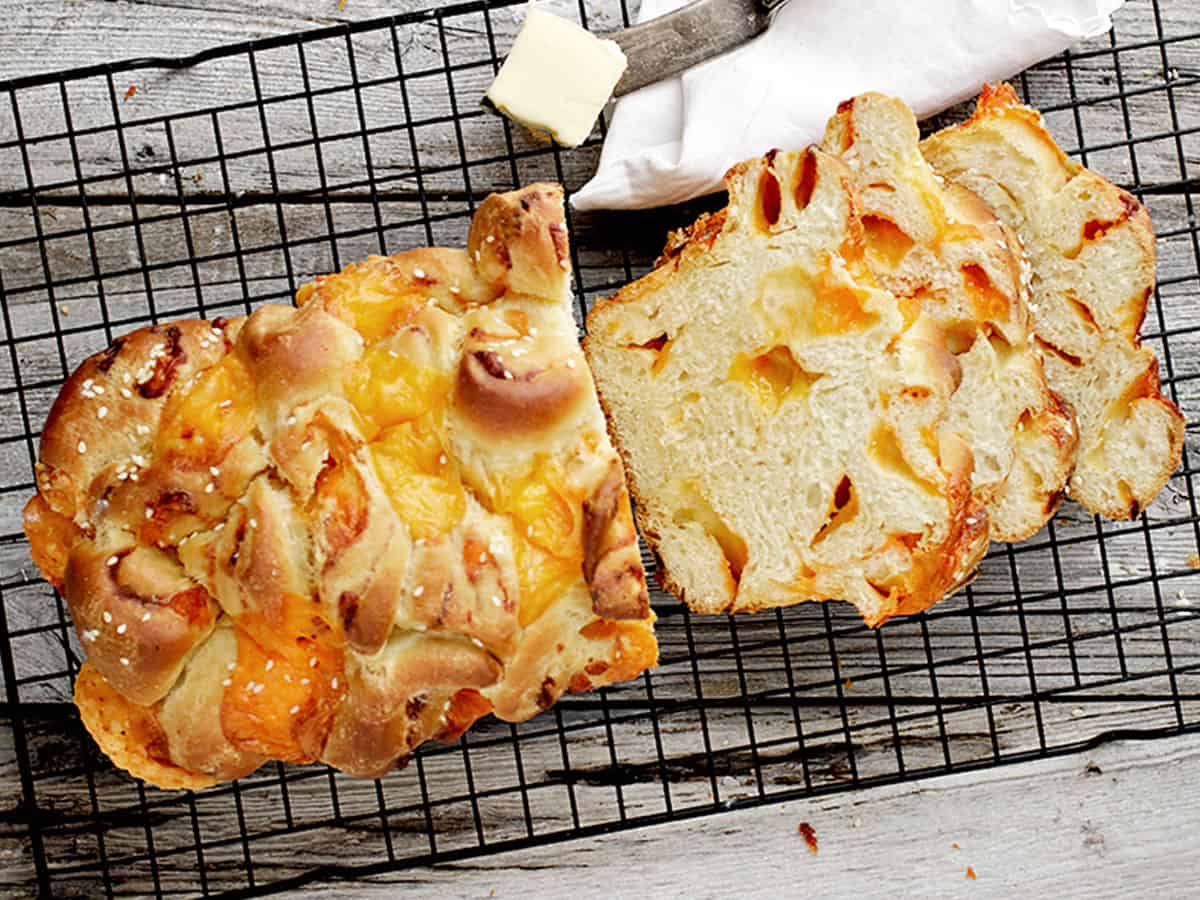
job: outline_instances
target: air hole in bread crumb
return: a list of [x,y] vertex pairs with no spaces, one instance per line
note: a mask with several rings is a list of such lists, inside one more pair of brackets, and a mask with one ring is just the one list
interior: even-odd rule
[[943,328],[946,342],[946,349],[955,356],[968,352],[974,344],[978,335],[978,328],[975,322],[968,320],[952,322]]
[[735,585],[740,582],[741,576],[748,562],[748,548],[741,536],[734,532],[712,506],[695,485],[689,483],[684,485],[684,490],[687,496],[686,501],[675,515],[676,522],[682,525],[693,523],[700,526],[718,545],[725,560],[729,574]]
[[848,475],[843,475],[835,489],[831,502],[830,509],[825,523],[809,543],[814,546],[828,538],[832,532],[850,522],[857,517],[859,510],[859,502],[852,481]]
[[1100,328],[1088,306],[1082,302],[1069,291],[1064,295],[1070,307],[1082,321],[1086,327],[1095,332],[1099,332]]
[[891,474],[900,476],[932,494],[939,494],[938,489],[917,473],[910,464],[893,429],[885,423],[878,423],[873,431],[868,446],[868,454],[872,461],[883,470]]
[[799,168],[794,193],[795,202],[798,210],[804,210],[808,205],[814,192],[817,180],[817,169],[816,158],[810,149],[804,156]]
[[648,341],[641,343],[633,343],[625,345],[629,349],[639,349],[648,350],[656,354],[655,358],[651,366],[651,372],[655,375],[659,374],[669,358],[671,346],[673,341],[664,333]]
[[769,168],[764,168],[759,178],[758,197],[758,223],[760,230],[769,231],[778,223],[781,212],[781,195],[779,182],[773,173]]

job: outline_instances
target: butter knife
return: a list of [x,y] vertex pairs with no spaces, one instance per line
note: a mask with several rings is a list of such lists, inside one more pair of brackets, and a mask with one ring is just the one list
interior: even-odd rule
[[733,49],[761,33],[768,27],[771,13],[787,0],[695,0],[679,9],[623,30],[603,36],[617,43],[629,63],[614,91],[613,96],[622,96],[652,83],[672,77],[695,65]]

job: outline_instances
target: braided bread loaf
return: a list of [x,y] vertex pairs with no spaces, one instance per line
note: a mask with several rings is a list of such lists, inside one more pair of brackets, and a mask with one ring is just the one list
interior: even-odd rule
[[1020,236],[1032,268],[1032,319],[1051,387],[1075,408],[1080,432],[1077,464],[1070,481],[1070,494],[1091,511],[1116,519],[1130,519],[1153,500],[1181,461],[1185,422],[1177,407],[1162,394],[1156,357],[1141,345],[1139,334],[1155,281],[1155,239],[1149,215],[1138,199],[1066,156],[1046,130],[1039,113],[1020,104],[1011,86],[985,87],[973,116],[922,141],[921,151],[940,174],[975,191]]
[[570,312],[569,267],[560,188],[536,185],[485,200],[473,220],[467,250],[420,249],[355,265],[300,289],[297,308],[266,305],[245,319],[182,322],[138,330],[85,362],[64,386],[43,432],[35,495],[26,508],[25,526],[37,565],[66,598],[88,657],[76,683],[76,701],[89,732],[118,765],[162,788],[193,788],[244,775],[268,760],[323,761],[354,775],[377,777],[427,739],[451,740],[488,711],[511,722],[531,717],[561,695],[632,677],[657,661],[653,624],[620,462],[609,442]]
[[697,612],[746,611],[827,598],[852,601],[870,624],[928,607],[970,576],[988,544],[987,512],[971,491],[972,451],[944,422],[962,371],[934,320],[879,287],[866,261],[864,227],[850,172],[838,159],[817,149],[773,154],[737,165],[728,174],[729,205],[672,239],[654,271],[592,309],[585,346],[615,441],[625,458],[643,535],[661,557],[665,584]]

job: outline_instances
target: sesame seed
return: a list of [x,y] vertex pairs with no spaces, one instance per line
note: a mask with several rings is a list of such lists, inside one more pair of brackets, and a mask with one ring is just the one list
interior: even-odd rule
[[275,663],[273,659],[268,659],[268,660],[265,666],[265,671],[270,671],[274,668]]
[[87,446],[84,440],[80,440],[77,445],[77,449],[80,454],[84,454],[87,450]]
[[218,404],[219,408],[226,408],[232,405],[232,399],[227,399],[222,401]]
[[311,440],[305,440],[301,445],[301,450],[306,450],[311,446],[312,442]]
[[258,524],[256,518],[252,517],[248,520],[248,526],[251,528],[257,528]]
[[82,633],[82,639],[86,642],[91,642],[95,640],[98,634],[97,631],[87,630]]
[[283,678],[286,683],[292,683],[292,676],[288,673],[284,673]]
[[330,684],[332,689],[336,690],[339,686],[339,680],[336,676],[331,679]]
[[484,646],[483,642],[477,638],[473,637],[470,639],[473,644],[482,649]]
[[138,454],[131,455],[131,460],[138,466],[144,467],[146,464],[145,457]]
[[448,699],[445,703],[443,708],[443,712],[445,712],[449,710],[451,706],[451,700]]
[[526,533],[527,537],[532,537],[534,532],[533,524],[528,524],[526,529]]
[[116,632],[120,635],[125,633],[127,629],[127,623],[122,623],[117,627]]
[[491,244],[495,242],[495,236],[492,234],[490,234],[485,237],[486,243]]
[[502,598],[498,595],[492,595],[491,601],[495,606],[500,607],[502,606]]
[[479,555],[479,562],[484,564],[487,560],[487,554],[482,552]]
[[417,267],[414,268],[412,273],[414,278],[422,280],[426,278],[426,274],[423,269]]
[[220,472],[219,467],[213,466],[209,468],[210,474],[214,477],[220,476]]
[[289,709],[289,714],[295,716],[300,710],[300,705],[294,705]]
[[265,689],[265,684],[261,683],[256,683],[253,691],[256,695],[261,693]]
[[447,465],[447,457],[445,453],[439,454],[439,461],[438,459],[440,465]]
[[517,347],[512,350],[511,355],[514,357],[520,357],[524,355],[528,351],[523,348]]
[[219,522],[214,528],[214,532],[218,532],[222,530],[225,526],[225,522]]
[[538,328],[535,326],[531,326],[529,329],[529,336],[536,336],[538,333]]
[[415,539],[414,544],[416,546],[423,546],[427,541],[422,537]]
[[110,567],[116,565],[119,560],[119,557],[115,555],[109,557],[106,561],[106,565]]
[[86,389],[90,389],[94,384],[94,380],[89,378],[84,380],[82,384],[82,388]]
[[424,585],[418,585],[413,591],[413,596],[417,597],[421,596],[424,592]]
[[129,475],[129,480],[133,482],[138,482],[138,474],[135,472],[130,472]]
[[205,486],[204,493],[209,494],[214,493],[215,487],[214,483],[210,482]]
[[231,686],[232,680],[227,677],[222,680],[221,684],[226,687]]
[[287,418],[286,423],[288,426],[295,425],[297,420],[295,415],[291,415]]
[[130,660],[125,657],[121,657],[120,660],[121,665],[126,667],[130,665]]
[[136,428],[137,434],[145,436],[143,435],[149,434],[150,430],[148,426],[139,424]]
[[456,284],[449,287],[449,292],[456,295],[460,293],[460,286]]
[[576,367],[576,361],[572,358],[568,358],[566,362],[567,367],[573,369]]
[[150,612],[145,612],[141,618],[141,622],[146,622],[150,620],[151,616]]
[[307,677],[303,677],[300,681],[301,686],[306,686],[310,683],[311,679]]
[[132,399],[132,392],[128,388],[122,387],[120,391],[123,398],[128,399]]
[[480,261],[480,256],[481,256],[480,252],[477,248],[473,253],[473,257],[476,262]]
[[108,410],[107,406],[101,405],[97,410],[97,419],[103,419],[107,416]]
[[314,656],[315,657],[310,657],[309,662],[309,668],[316,668],[318,664],[318,659]]
[[95,385],[92,389],[97,395],[101,395],[105,392],[105,388],[101,385]]
[[112,614],[108,611],[104,611],[102,614],[103,621],[107,624],[112,622]]
[[227,671],[232,671],[236,668],[236,664],[235,662],[231,662],[227,664]]

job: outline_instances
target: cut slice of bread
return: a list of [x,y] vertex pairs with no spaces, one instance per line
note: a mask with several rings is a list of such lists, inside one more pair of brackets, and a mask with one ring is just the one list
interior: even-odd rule
[[1033,536],[1055,512],[1074,464],[1077,440],[1073,414],[1047,386],[1040,354],[1030,335],[1018,240],[973,193],[936,175],[920,153],[916,117],[902,101],[872,92],[843,103],[828,124],[822,149],[839,155],[852,171],[862,208],[868,263],[884,287],[932,318],[945,330],[962,369],[962,382],[949,401],[948,421],[971,446],[975,460],[974,491],[988,507],[992,540],[1017,541]]
[[838,159],[811,147],[803,152],[775,153],[737,165],[728,173],[729,206],[671,239],[655,270],[591,311],[585,345],[615,442],[625,458],[643,535],[659,555],[663,584],[697,612],[748,611],[812,600],[837,599],[853,602],[869,624],[924,609],[970,578],[987,545],[987,512],[971,492],[972,451],[945,422],[949,399],[958,385],[961,366],[945,345],[945,336],[929,317],[917,316],[878,286],[865,261],[863,228],[850,173]]
[[1036,341],[1042,350],[1050,385],[1075,408],[1080,434],[1077,463],[1069,493],[1090,510],[1116,519],[1133,518],[1154,499],[1180,461],[1185,422],[1176,406],[1162,395],[1156,357],[1140,344],[1139,333],[1155,278],[1154,232],[1147,211],[1134,197],[1067,157],[1050,136],[1038,112],[1020,104],[1013,89],[1007,84],[985,88],[971,119],[926,138],[920,149],[939,174],[976,192],[1020,237],[1032,268],[1032,315]]

